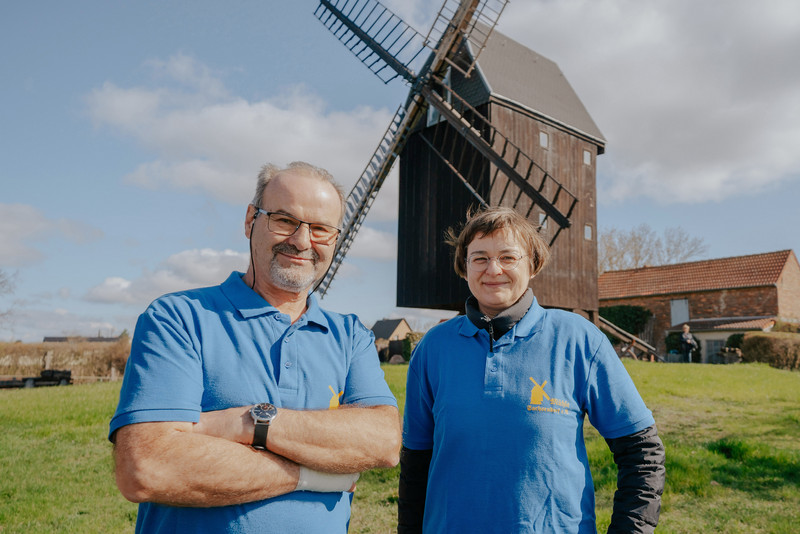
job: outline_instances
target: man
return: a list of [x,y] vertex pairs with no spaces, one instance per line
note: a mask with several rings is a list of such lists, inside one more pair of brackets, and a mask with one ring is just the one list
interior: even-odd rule
[[326,171],[298,161],[281,170],[269,164],[262,169],[253,203],[247,207],[244,232],[250,243],[251,261],[246,274],[234,272],[222,285],[167,295],[154,301],[138,320],[116,413],[111,421],[109,438],[114,442],[117,485],[126,498],[140,503],[136,532],[157,532],[346,532],[355,480],[359,472],[376,467],[391,467],[399,462],[400,424],[395,400],[383,378],[371,333],[354,317],[323,311],[310,291],[330,266],[343,215],[343,195]]

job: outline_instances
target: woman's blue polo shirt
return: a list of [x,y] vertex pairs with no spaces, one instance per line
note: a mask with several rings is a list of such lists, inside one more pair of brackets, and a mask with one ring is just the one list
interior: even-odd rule
[[526,314],[514,327],[490,346],[488,333],[472,324],[466,316],[459,316],[431,329],[416,347],[409,366],[404,417],[404,447],[417,450],[432,449],[424,521],[425,532],[491,532],[504,533],[537,532],[560,533],[595,532],[594,493],[583,436],[583,424],[585,415],[604,437],[613,438],[632,434],[654,424],[652,416],[606,337],[590,322],[575,314],[559,310],[543,309],[535,300]]

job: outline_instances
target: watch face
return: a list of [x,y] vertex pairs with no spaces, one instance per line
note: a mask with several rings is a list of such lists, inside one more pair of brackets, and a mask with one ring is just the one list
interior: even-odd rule
[[251,409],[251,413],[253,417],[256,422],[270,422],[277,414],[277,410],[275,406],[269,403],[263,403],[255,405]]

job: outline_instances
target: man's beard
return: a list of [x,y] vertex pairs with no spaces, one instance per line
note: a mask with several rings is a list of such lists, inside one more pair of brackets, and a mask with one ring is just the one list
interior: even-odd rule
[[[294,292],[298,293],[311,287],[317,280],[320,276],[317,269],[320,259],[319,255],[313,248],[306,252],[301,252],[294,246],[286,242],[282,242],[275,245],[272,249],[273,255],[270,262],[269,272],[272,283],[277,287],[285,291]],[[278,261],[278,253],[282,253],[311,260],[311,264],[313,268],[311,272],[299,266],[294,266],[284,267]]]

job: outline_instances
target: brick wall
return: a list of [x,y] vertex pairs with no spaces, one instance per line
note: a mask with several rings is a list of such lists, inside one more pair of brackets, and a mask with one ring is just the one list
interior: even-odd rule
[[779,315],[782,320],[796,321],[800,321],[800,266],[792,253],[780,277],[777,285],[778,289],[778,302],[780,311]]
[[[762,287],[759,288],[734,289],[693,293],[682,293],[658,296],[600,300],[600,307],[623,305],[641,306],[650,310],[654,315],[654,321],[652,339],[644,340],[655,346],[660,353],[666,353],[665,340],[667,330],[671,327],[671,300],[688,299],[690,319],[705,319],[725,317],[736,317],[778,315],[778,290],[774,287]],[[800,290],[800,279],[792,286]],[[800,278],[800,268],[796,274]]]

